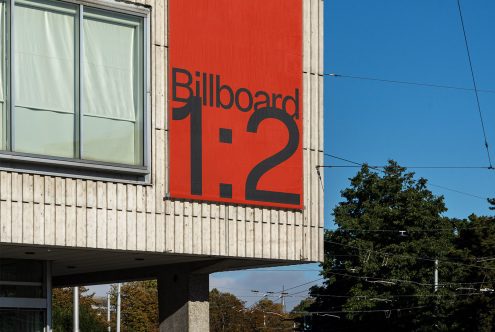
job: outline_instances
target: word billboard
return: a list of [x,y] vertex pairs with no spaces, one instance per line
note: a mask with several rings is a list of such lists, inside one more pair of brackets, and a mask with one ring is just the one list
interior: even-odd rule
[[168,116],[169,138],[169,194],[171,198],[298,209],[302,208],[303,179],[302,158],[302,0],[169,0],[169,105]]

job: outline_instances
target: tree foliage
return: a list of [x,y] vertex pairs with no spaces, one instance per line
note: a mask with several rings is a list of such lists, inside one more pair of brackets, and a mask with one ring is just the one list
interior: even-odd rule
[[282,304],[276,303],[269,299],[264,298],[253,305],[247,312],[249,327],[248,331],[269,331],[290,330],[293,325],[293,322],[289,315],[283,312]]
[[233,294],[221,292],[214,288],[210,293],[210,331],[215,332],[220,332],[229,331],[237,332],[270,331],[291,330],[293,324],[290,315],[283,312],[282,304],[274,303],[272,300],[264,298],[246,309],[245,302],[240,300]]
[[[151,332],[159,330],[158,313],[157,280],[148,280],[142,281],[123,283],[121,287],[121,332]],[[112,303],[116,305],[117,293],[117,285],[112,285],[111,292]],[[115,314],[112,320],[113,330],[115,330]]]
[[[325,259],[322,273],[326,280],[323,286],[312,288],[311,293],[315,300],[309,310],[320,313],[313,315],[313,331],[361,330],[374,331],[434,331],[469,330],[468,319],[460,318],[457,313],[462,313],[461,306],[468,308],[470,302],[464,301],[468,295],[454,283],[479,280],[481,276],[478,268],[466,270],[465,265],[456,264],[452,261],[468,263],[473,256],[490,255],[488,251],[473,252],[477,242],[483,248],[493,250],[493,243],[487,237],[493,237],[494,232],[468,238],[468,233],[457,230],[466,224],[471,225],[481,222],[472,217],[468,222],[451,219],[442,216],[446,209],[442,196],[435,196],[427,187],[427,181],[421,178],[417,179],[403,168],[391,161],[381,174],[365,166],[350,181],[350,186],[341,192],[343,199],[334,209],[336,229],[325,233]],[[476,310],[486,313],[487,303],[483,302],[470,309],[472,323],[481,316]],[[439,259],[440,286],[434,291],[434,259]],[[486,301],[478,296],[476,301]],[[479,329],[486,332],[491,329]]]
[[495,294],[493,291],[495,287],[495,218],[493,217],[472,215],[466,220],[459,221],[459,235],[455,242],[456,246],[459,250],[459,257],[471,265],[479,266],[482,268],[474,268],[467,266],[460,266],[457,272],[457,279],[462,282],[471,282],[472,284],[463,285],[463,292],[473,294],[473,296],[465,296],[460,298],[454,310],[453,315],[456,319],[458,329],[464,331],[491,331],[495,330]]
[[222,332],[227,331],[238,332],[247,330],[248,323],[245,311],[245,302],[240,300],[233,294],[221,292],[214,288],[209,294],[210,306],[210,330],[216,332]]
[[[53,332],[67,332],[73,330],[73,288],[54,288],[52,291],[52,310]],[[104,318],[98,310],[94,308],[97,304],[93,293],[88,295],[88,289],[84,287],[79,287],[80,296],[79,301],[79,315],[80,331],[86,331],[103,332],[107,331],[107,326]]]

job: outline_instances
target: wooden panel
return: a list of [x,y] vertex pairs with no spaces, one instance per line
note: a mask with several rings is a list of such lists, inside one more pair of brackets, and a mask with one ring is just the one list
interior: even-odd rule
[[227,239],[228,235],[228,218],[226,214],[227,210],[225,205],[219,205],[219,254],[222,255],[227,255],[228,253],[228,249],[227,247],[228,243]]
[[166,39],[167,35],[166,30],[166,24],[167,18],[166,7],[169,1],[163,0],[157,0],[153,9],[153,26],[154,30],[153,39],[153,43],[158,46],[166,46]]
[[270,211],[270,233],[271,231],[270,238],[270,257],[275,258],[279,258],[279,214],[278,210],[272,209]]
[[219,206],[216,204],[211,204],[210,207],[211,232],[211,245],[210,243],[211,250],[211,254],[214,255],[219,255],[220,253],[220,245],[219,247],[220,239],[220,229],[219,210]]
[[[310,72],[311,46],[310,32],[311,30],[311,23],[310,19],[311,17],[311,13],[310,0],[303,0],[303,72]],[[304,88],[303,91],[307,91]]]
[[262,257],[265,258],[269,258],[271,255],[271,242],[270,221],[270,210],[266,209],[262,209],[262,246],[263,244],[262,253]]
[[44,232],[45,230],[44,240],[45,244],[55,244],[56,228],[55,230],[56,225],[55,204],[54,206],[55,198],[55,178],[51,177],[45,177],[44,186],[44,192],[45,190],[44,199]]
[[166,67],[165,64],[165,60],[167,49],[164,47],[160,47],[156,46],[154,49],[155,55],[154,62],[155,76],[154,74],[155,79],[154,88],[155,86],[154,94],[155,118],[155,124],[154,128],[162,130],[166,129],[165,128],[166,105],[165,90],[165,83],[167,79],[166,73],[164,71]]
[[285,223],[280,223],[279,226],[279,259],[288,259],[287,254],[287,249],[288,245],[287,238],[287,224]]
[[87,211],[85,207],[75,206],[76,212],[76,246],[81,247],[85,247],[87,244],[87,230],[86,225],[88,217],[87,216]]
[[11,206],[11,173],[1,172],[0,175],[0,241],[5,242],[12,242],[12,229]]
[[97,195],[96,193],[97,198],[96,202],[97,210],[97,248],[106,248],[107,244],[107,212],[106,214],[107,203],[106,186],[104,182],[97,182]]
[[227,244],[228,256],[237,256],[237,246],[238,242],[237,235],[236,206],[227,206],[226,211],[226,224],[227,232],[226,230],[227,238],[226,237]]
[[117,249],[123,250],[127,249],[127,210],[126,206],[127,198],[127,187],[123,184],[117,184],[117,192],[116,203],[117,217],[116,230],[117,236],[116,245]]
[[126,213],[127,221],[127,225],[126,229],[127,235],[127,250],[136,250],[137,246],[136,237],[136,186],[132,185],[127,185],[126,207],[127,215]]
[[117,199],[116,192],[116,184],[112,183],[107,183],[106,193],[107,197],[106,217],[107,231],[107,241],[106,248],[116,249],[117,247],[116,243],[117,237],[117,222],[116,199]]
[[175,234],[174,241],[174,252],[184,252],[184,216],[183,218],[184,212],[184,206],[183,202],[176,201],[174,207],[174,225],[175,229],[174,230]]
[[192,205],[195,203],[188,202],[184,202],[183,205],[183,211],[184,215],[183,220],[183,237],[182,235],[183,241],[183,249],[185,253],[192,253],[193,233],[193,228],[192,221],[193,223],[192,210]]
[[65,184],[65,180],[61,178],[55,178],[55,244],[60,245],[65,245],[66,234],[65,225],[66,217],[65,208],[66,210],[65,201],[66,195]]
[[192,244],[192,253],[197,254],[201,254],[203,238],[202,237],[202,227],[201,208],[201,204],[197,202],[193,202],[192,207],[192,236],[191,240]]
[[165,131],[161,130],[155,130],[155,137],[157,142],[156,147],[158,153],[156,158],[154,174],[155,174],[155,184],[154,188],[155,192],[155,213],[164,213],[165,205],[163,200],[165,196],[165,161],[164,157],[166,141],[165,143]]
[[155,213],[155,251],[160,252],[164,252],[165,250],[165,214],[163,214]]
[[289,260],[293,260],[297,259],[296,255],[295,234],[295,225],[292,223],[288,223],[287,228],[287,237],[288,241],[287,252],[287,257]]
[[237,237],[237,256],[245,257],[246,255],[246,211],[245,207],[241,206],[238,206],[236,210],[237,210],[236,214],[237,214],[236,220],[235,222],[237,230],[236,239]]
[[76,245],[84,248],[87,244],[87,222],[86,199],[87,198],[86,193],[87,182],[82,180],[77,180],[76,183]]
[[262,216],[262,212],[260,209],[256,208],[255,210],[254,208],[254,220],[255,225],[254,226],[255,239],[254,250],[254,256],[258,258],[259,258],[263,257],[263,229]]
[[165,247],[166,251],[174,251],[175,246],[174,242],[175,238],[175,232],[174,219],[175,217],[174,212],[174,208],[175,204],[174,203],[170,201],[166,201],[166,207],[165,230]]
[[76,184],[75,180],[71,179],[66,179],[65,183],[66,195],[66,204],[65,214],[66,228],[66,245],[71,246],[76,246],[76,206]]
[[201,253],[205,255],[211,255],[211,243],[212,239],[211,234],[211,228],[212,220],[210,217],[210,204],[201,203],[201,218],[202,228],[201,232],[202,242],[202,246]]
[[320,56],[319,47],[319,31],[320,31],[318,23],[319,19],[319,2],[322,0],[310,0],[310,27],[311,25],[310,32],[310,47],[311,45],[310,54],[310,73],[317,73],[319,66],[319,54]]
[[247,221],[246,224],[246,257],[254,257],[255,238],[254,225],[254,221]]
[[137,250],[144,251],[146,250],[146,214],[145,212],[137,212],[136,215],[136,242]]
[[155,231],[156,227],[155,222],[155,213],[151,212],[146,212],[146,250],[149,251],[155,251]]
[[146,230],[145,201],[145,187],[137,186],[136,189],[136,212],[137,210],[136,219],[136,240],[137,250],[146,250]]
[[22,235],[23,233],[22,240],[23,243],[34,243],[34,222],[33,218],[34,214],[33,199],[33,185],[34,180],[32,175],[24,174],[22,176]]
[[302,228],[304,228],[300,225],[295,225],[294,230],[294,243],[295,251],[294,253],[295,257],[293,257],[297,260],[300,260],[304,258],[303,247],[303,239]]

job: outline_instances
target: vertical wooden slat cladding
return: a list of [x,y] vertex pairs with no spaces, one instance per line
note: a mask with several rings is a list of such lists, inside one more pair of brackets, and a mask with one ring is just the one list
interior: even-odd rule
[[168,26],[168,0],[140,0],[134,2],[151,7],[151,76],[152,125],[151,130],[152,152],[152,171],[150,184],[140,185],[16,173],[1,171],[0,176],[0,242],[28,243],[110,249],[165,252],[275,259],[322,261],[323,257],[323,192],[316,170],[323,162],[323,0],[302,0],[303,14],[303,95],[302,99],[304,128],[302,136],[304,173],[304,211],[298,211],[239,206],[227,206],[223,204],[162,200],[167,196],[168,176],[167,70]]
[[77,180],[76,183],[76,246],[81,247],[85,247],[87,242],[87,231],[88,227],[87,222],[86,194],[86,189],[87,185],[86,181],[81,180]]
[[113,183],[107,183],[107,207],[106,211],[107,211],[106,215],[107,219],[107,248],[116,249],[117,229],[116,196],[116,192],[117,186]]

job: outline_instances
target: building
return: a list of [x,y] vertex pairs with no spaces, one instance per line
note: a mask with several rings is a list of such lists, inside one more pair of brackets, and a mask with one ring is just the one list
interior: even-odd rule
[[51,288],[158,278],[161,331],[203,331],[208,329],[208,276],[212,272],[322,261],[323,257],[323,183],[317,168],[323,160],[323,0],[129,0],[5,0],[0,2],[1,53],[4,60],[0,66],[0,331],[51,331]]

